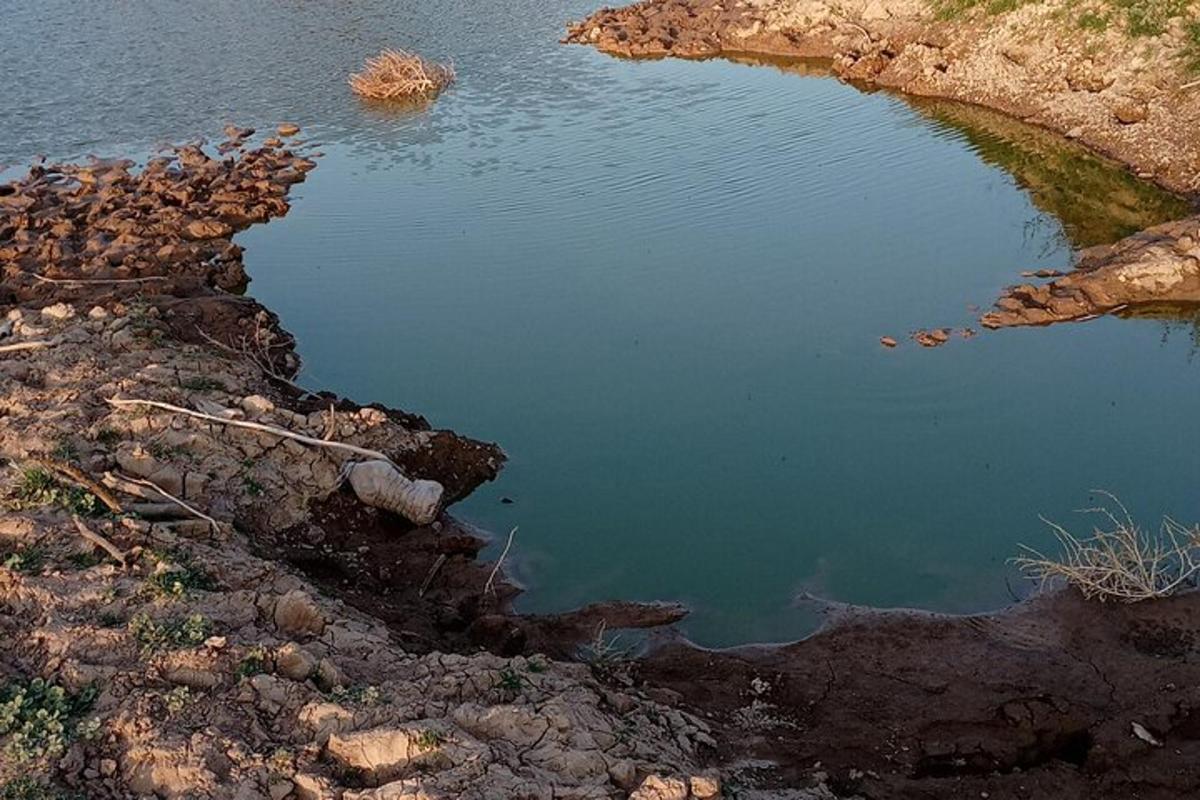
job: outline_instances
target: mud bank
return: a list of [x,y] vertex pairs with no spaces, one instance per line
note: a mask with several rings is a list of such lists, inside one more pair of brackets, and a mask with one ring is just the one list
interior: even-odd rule
[[[288,211],[287,191],[315,164],[277,140],[252,147],[244,130],[215,150],[188,145],[138,167],[128,161],[36,166],[22,180],[0,187],[0,263],[4,304],[0,330],[0,644],[0,787],[5,797],[92,797],[383,798],[656,797],[657,786],[698,798],[715,796],[718,782],[699,767],[699,751],[713,744],[708,723],[630,688],[606,685],[587,667],[523,653],[568,654],[604,620],[613,627],[668,624],[684,612],[672,606],[615,604],[552,617],[518,617],[508,610],[512,589],[475,558],[484,542],[444,513],[426,526],[364,504],[342,481],[352,447],[381,452],[410,477],[438,481],[448,505],[494,477],[505,459],[499,447],[433,429],[420,416],[304,391],[292,382],[300,363],[273,314],[236,292],[247,282],[233,232]],[[207,414],[199,420],[169,407]]]
[[[816,0],[652,0],[617,9],[605,9],[569,28],[565,42],[587,44],[621,57],[704,57],[756,55],[828,59],[835,75],[868,88],[888,88],[919,97],[944,99],[986,107],[1068,137],[1125,166],[1141,178],[1188,197],[1200,196],[1200,88],[1186,68],[1191,59],[1185,18],[1170,19],[1159,36],[1133,36],[1118,19],[1103,30],[1087,29],[1073,21],[1083,12],[1065,0],[1031,3],[997,15],[979,6],[951,21],[924,0],[855,0],[833,3]],[[1199,217],[1149,231],[1154,248],[1140,234],[1106,251],[1088,252],[1071,278],[1039,286],[1013,286],[981,323],[991,328],[1082,319],[1124,307],[1200,302],[1200,262],[1192,248]],[[1132,278],[1130,270],[1157,275],[1153,280]]]

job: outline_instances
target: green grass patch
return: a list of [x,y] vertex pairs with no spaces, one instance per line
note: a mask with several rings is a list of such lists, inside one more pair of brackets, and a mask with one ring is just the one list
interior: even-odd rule
[[193,614],[186,617],[156,621],[143,612],[132,617],[127,625],[128,632],[141,646],[143,654],[148,654],[164,649],[177,649],[197,646],[207,640],[212,628],[211,622],[201,614]]
[[11,681],[0,687],[0,737],[4,738],[3,753],[19,763],[60,756],[74,736],[74,722],[91,708],[98,692],[93,686],[75,694],[68,693],[63,687],[38,678],[27,681]]
[[79,487],[60,483],[52,474],[42,467],[33,466],[22,469],[14,491],[20,508],[31,508],[45,506],[57,506],[79,516],[92,517],[103,515],[107,510],[95,495]]
[[22,776],[0,785],[0,800],[87,800],[85,795],[65,791],[57,787],[40,782],[34,777]]
[[46,555],[43,549],[34,545],[22,547],[5,555],[2,562],[4,567],[13,571],[25,574],[39,574],[45,565]]
[[209,573],[195,564],[187,553],[177,552],[163,554],[147,551],[146,556],[157,563],[156,571],[144,580],[145,587],[151,595],[161,597],[182,598],[194,591],[211,591],[217,588],[217,583]]

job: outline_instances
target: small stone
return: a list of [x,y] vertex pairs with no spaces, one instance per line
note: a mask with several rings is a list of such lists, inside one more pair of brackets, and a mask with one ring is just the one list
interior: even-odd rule
[[1113,109],[1113,114],[1119,124],[1128,125],[1139,123],[1145,120],[1148,115],[1148,110],[1145,104],[1136,101],[1126,100],[1118,103]]
[[324,631],[325,621],[321,611],[307,594],[300,590],[292,590],[278,599],[273,616],[276,626],[282,632],[294,635],[312,634],[319,635]]
[[325,658],[318,663],[314,679],[321,689],[328,691],[345,684],[345,679],[343,675],[336,665],[332,660]]
[[884,336],[879,339],[881,345],[887,348],[895,348],[898,344],[897,340],[892,337],[888,336]]
[[258,395],[251,395],[242,399],[240,404],[242,408],[248,416],[253,417],[259,416],[270,412],[275,409],[274,403],[265,397]]
[[721,789],[719,780],[716,777],[702,775],[700,776],[692,776],[689,782],[692,795],[699,800],[709,800],[720,796]]
[[293,792],[293,785],[291,781],[284,781],[271,782],[268,788],[269,794],[272,800],[282,800]]
[[300,127],[293,123],[283,123],[278,126],[277,130],[278,136],[288,137],[293,136],[300,132]]
[[94,319],[106,319],[109,315],[107,310],[100,306],[95,306],[88,313],[89,318]]
[[651,775],[646,777],[639,787],[631,794],[629,800],[687,800],[689,792],[689,786],[682,780],[674,777],[666,778],[656,775]]
[[101,759],[99,766],[100,773],[105,777],[109,777],[115,774],[117,769],[117,762],[113,759],[106,759]]
[[73,306],[65,303],[57,303],[41,309],[41,315],[46,318],[58,320],[65,320],[74,317],[76,312]]
[[276,652],[275,661],[277,671],[284,676],[297,681],[303,681],[310,677],[317,667],[317,661],[313,656],[294,643],[287,643]]

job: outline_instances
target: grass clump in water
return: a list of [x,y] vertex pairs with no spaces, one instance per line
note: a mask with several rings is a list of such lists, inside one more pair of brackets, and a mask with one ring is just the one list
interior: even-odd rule
[[384,49],[378,56],[367,59],[363,71],[350,75],[349,84],[355,93],[367,99],[380,100],[391,100],[411,98],[433,98],[454,80],[455,73],[452,65],[430,61],[416,54],[401,50]]

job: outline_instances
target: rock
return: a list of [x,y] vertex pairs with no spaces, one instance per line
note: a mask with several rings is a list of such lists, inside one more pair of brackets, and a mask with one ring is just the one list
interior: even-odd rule
[[1142,122],[1148,117],[1148,110],[1146,104],[1133,100],[1123,100],[1113,107],[1113,114],[1118,123],[1125,125],[1129,125]]
[[283,123],[278,126],[277,130],[278,136],[289,137],[298,134],[301,130],[299,126],[293,123]]
[[106,758],[100,760],[99,767],[100,774],[106,777],[110,777],[115,774],[117,767],[117,763],[114,759]]
[[385,727],[343,734],[336,733],[331,735],[326,747],[328,754],[343,766],[357,770],[376,781],[382,781],[397,775],[412,764],[419,763],[425,766],[446,765],[448,760],[440,747],[430,747],[423,743],[429,735],[427,729],[415,727]]
[[264,414],[269,413],[275,409],[274,403],[268,399],[260,395],[251,395],[242,399],[240,405],[249,417],[253,418]]
[[888,348],[895,348],[898,344],[897,340],[892,337],[888,336],[884,336],[879,339],[881,345]]
[[279,598],[276,604],[273,617],[277,629],[284,633],[294,635],[302,635],[306,634],[319,635],[324,631],[325,621],[321,611],[307,594],[300,590],[292,590]]
[[721,792],[720,783],[718,779],[713,776],[692,776],[689,781],[691,793],[698,800],[708,800],[719,797]]
[[276,671],[292,680],[301,681],[307,680],[317,668],[317,660],[310,654],[295,643],[288,643],[279,649],[275,656]]
[[630,794],[629,800],[688,800],[689,787],[681,778],[664,778],[657,775],[651,775],[646,777],[638,788]]
[[339,686],[345,685],[346,681],[344,676],[332,660],[325,658],[318,663],[314,679],[320,688],[326,691],[329,691]]
[[305,773],[297,773],[292,780],[293,790],[298,800],[324,800],[333,796],[329,781],[322,777]]
[[41,315],[47,318],[57,320],[66,320],[74,317],[76,313],[74,307],[68,304],[62,302],[47,306],[41,309]]
[[293,782],[285,780],[281,780],[270,783],[268,790],[271,800],[282,800],[293,792]]
[[186,226],[183,231],[185,237],[194,240],[203,240],[225,238],[231,235],[233,231],[231,226],[218,220],[207,219],[193,221]]
[[623,759],[612,763],[609,767],[608,772],[611,781],[616,786],[627,792],[632,791],[637,785],[637,776],[635,764],[631,760]]

